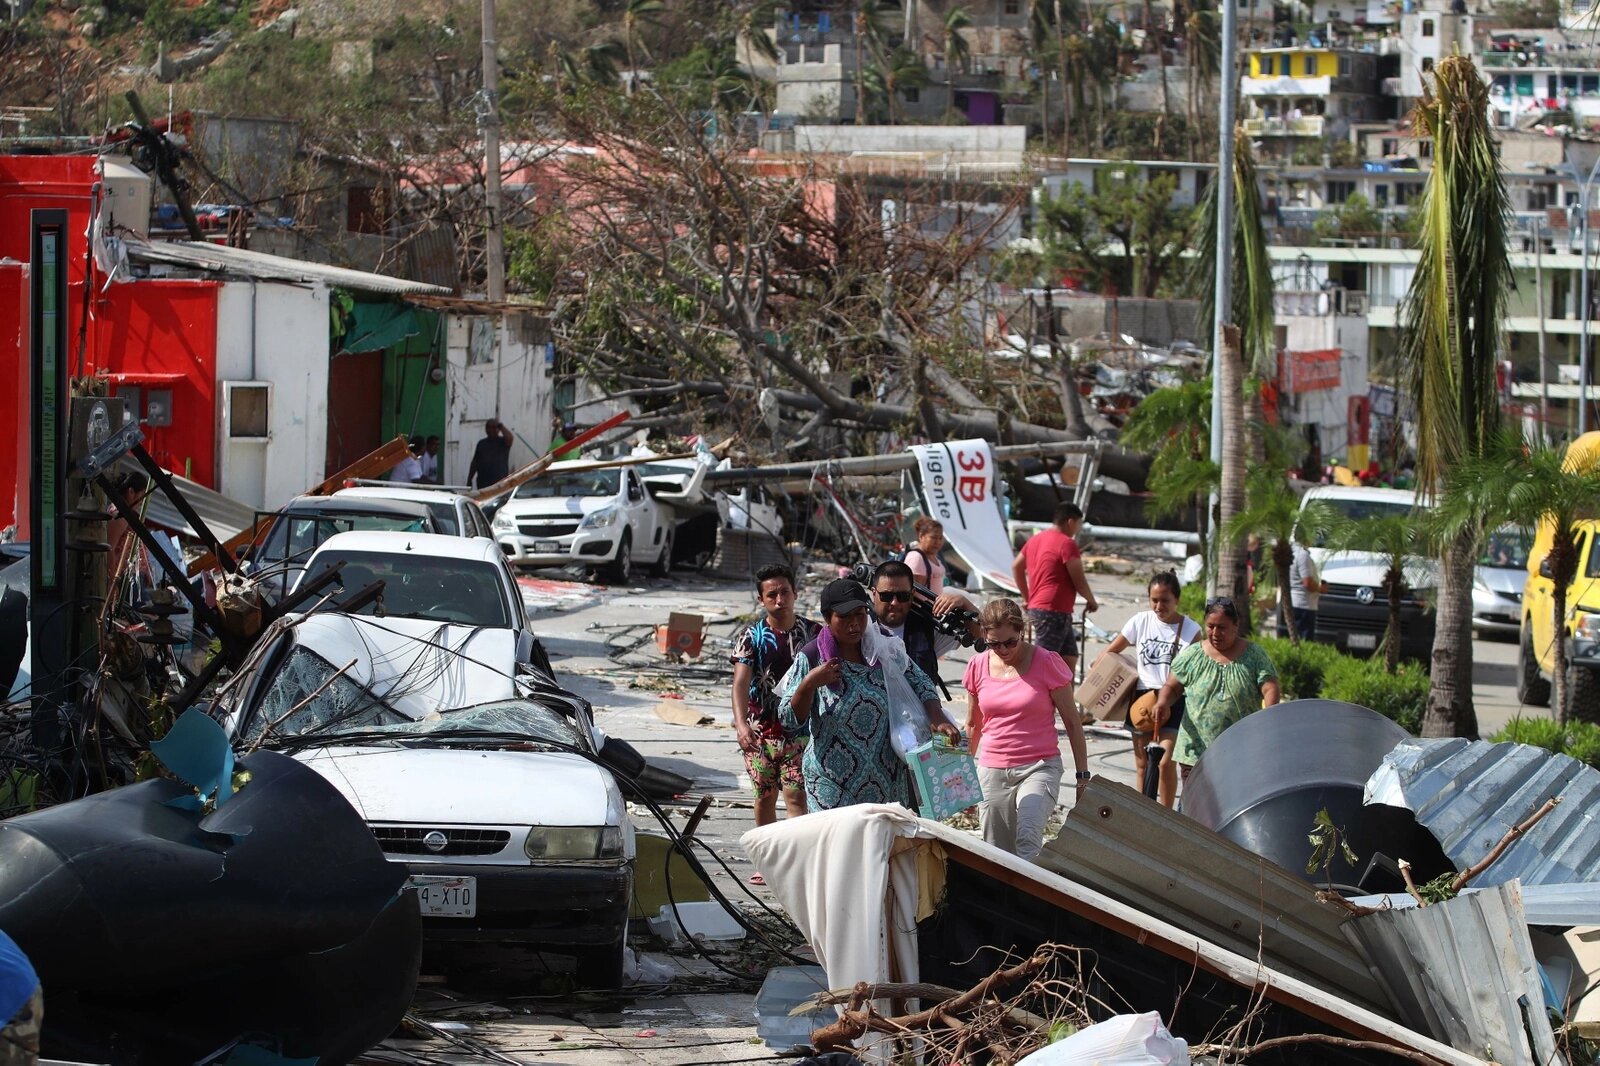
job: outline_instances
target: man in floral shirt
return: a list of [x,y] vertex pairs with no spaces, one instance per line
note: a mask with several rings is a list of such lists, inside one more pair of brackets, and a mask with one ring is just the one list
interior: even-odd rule
[[791,666],[794,652],[809,643],[819,631],[816,623],[797,617],[795,577],[791,568],[778,564],[763,567],[755,574],[758,598],[767,615],[739,635],[731,658],[734,665],[732,696],[734,726],[755,795],[755,823],[757,827],[777,820],[777,796],[781,789],[788,818],[807,813],[801,768],[806,738],[787,738],[778,719],[778,685]]

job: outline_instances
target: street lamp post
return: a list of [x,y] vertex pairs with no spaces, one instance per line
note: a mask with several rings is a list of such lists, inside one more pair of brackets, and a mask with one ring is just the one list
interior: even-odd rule
[[1590,226],[1591,192],[1600,173],[1600,156],[1596,156],[1585,179],[1578,166],[1570,162],[1564,166],[1579,188],[1579,227],[1581,232],[1580,311],[1581,316],[1578,395],[1578,432],[1580,436],[1589,429],[1590,342],[1591,297],[1590,288]]

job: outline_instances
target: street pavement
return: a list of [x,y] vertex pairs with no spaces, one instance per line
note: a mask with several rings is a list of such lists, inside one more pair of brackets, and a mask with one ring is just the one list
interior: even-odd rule
[[[602,587],[551,571],[519,579],[534,622],[563,684],[590,700],[602,729],[635,745],[651,763],[694,780],[687,798],[666,807],[680,828],[700,795],[714,801],[696,836],[727,864],[731,874],[704,858],[719,889],[750,911],[772,899],[768,889],[748,884],[753,870],[738,841],[753,823],[748,786],[731,722],[729,653],[739,629],[756,616],[751,583],[677,571],[668,579],[644,579],[630,587]],[[556,1062],[582,1065],[647,1062],[656,1066],[753,1061],[775,1055],[754,1039],[754,984],[736,981],[683,949],[673,954],[640,939],[647,975],[659,981],[621,997],[587,997],[518,986],[466,995],[426,978],[415,1011],[439,1029],[395,1037],[363,1062]],[[1166,565],[1153,557],[1104,562],[1122,573],[1092,572],[1090,578],[1102,608],[1090,618],[1107,636],[1088,639],[1085,666],[1131,615],[1145,608],[1143,576]],[[1475,699],[1484,736],[1519,713],[1514,690],[1515,644],[1479,640],[1475,646]],[[1094,727],[1086,731],[1093,773],[1134,785],[1131,742],[1119,727]],[[703,652],[696,659],[671,659],[656,648],[654,627],[674,611],[701,615],[707,621]],[[967,649],[945,658],[941,673],[955,698],[948,706],[960,722],[966,710],[959,684]],[[817,595],[832,572],[825,567],[802,578],[801,612],[817,618]],[[657,705],[693,712],[701,724],[675,724],[658,715]],[[734,951],[720,958],[735,969],[751,969],[751,956]],[[632,812],[641,832],[656,828],[652,814],[641,805]],[[1064,809],[1074,802],[1070,774],[1059,797]],[[1525,714],[1548,714],[1547,709],[1522,709]]]

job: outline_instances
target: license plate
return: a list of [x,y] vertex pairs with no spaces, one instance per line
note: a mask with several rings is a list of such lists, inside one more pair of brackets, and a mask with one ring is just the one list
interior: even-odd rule
[[417,894],[421,914],[425,916],[460,917],[475,917],[477,904],[476,877],[453,877],[429,875],[412,875],[407,883]]
[[1347,648],[1354,650],[1375,650],[1377,643],[1377,636],[1373,634],[1349,634],[1347,640]]
[[559,553],[563,551],[562,545],[558,541],[548,540],[537,540],[534,544],[534,548],[535,552],[544,554]]

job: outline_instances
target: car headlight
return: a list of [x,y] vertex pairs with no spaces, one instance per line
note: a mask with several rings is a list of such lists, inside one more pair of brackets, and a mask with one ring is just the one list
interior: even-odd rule
[[497,512],[491,523],[491,528],[497,531],[510,532],[515,529],[515,522],[511,515],[502,510]]
[[607,505],[585,516],[581,523],[582,526],[592,528],[604,528],[616,524],[620,517],[621,511],[614,505]]
[[1593,642],[1600,642],[1600,614],[1581,612],[1576,616],[1577,620],[1574,629],[1574,634],[1577,639]]
[[622,829],[612,826],[592,827],[537,826],[530,830],[525,843],[525,852],[529,858],[537,860],[583,860],[621,857],[623,850]]

